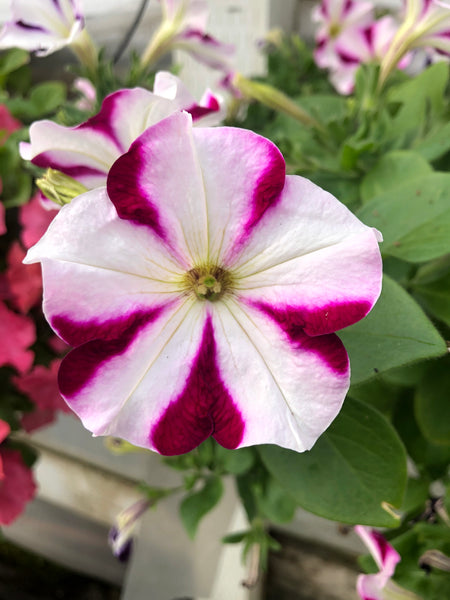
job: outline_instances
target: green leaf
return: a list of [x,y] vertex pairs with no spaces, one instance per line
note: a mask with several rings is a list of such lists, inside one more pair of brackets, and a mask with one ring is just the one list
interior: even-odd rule
[[393,190],[388,190],[373,198],[358,211],[357,215],[363,222],[380,230],[384,239],[381,249],[383,255],[391,255],[410,262],[424,262],[441,256],[450,251],[450,173],[432,173],[406,182]]
[[426,440],[420,430],[415,419],[413,398],[405,397],[396,406],[393,422],[396,429],[403,441],[407,449],[408,454],[412,459],[420,472],[425,473],[433,480],[445,476],[448,471],[448,466],[450,459],[450,450],[449,446],[439,445],[434,444]]
[[450,357],[446,356],[429,367],[417,390],[415,398],[415,412],[416,420],[425,438],[435,444],[450,445],[450,404],[449,400],[450,382]]
[[423,139],[414,145],[414,150],[427,160],[432,162],[450,150],[450,122],[445,122],[443,123],[437,123],[432,131]]
[[191,493],[184,498],[180,506],[180,515],[184,526],[190,538],[194,538],[200,521],[209,511],[213,509],[220,499],[223,493],[223,484],[221,478],[214,475],[212,475],[205,479],[204,485],[200,490]]
[[410,283],[414,295],[425,308],[428,311],[440,320],[450,326],[450,254],[438,260],[430,263],[419,269],[414,278]]
[[298,453],[275,446],[263,446],[259,448],[262,459],[272,475],[289,494],[306,510],[329,519],[347,523],[391,527],[398,525],[398,520],[382,507],[388,505],[399,507],[402,502],[406,481],[406,456],[404,448],[394,429],[382,415],[372,408],[348,397],[340,414],[309,452]]
[[389,93],[389,101],[395,103],[401,103],[401,108],[392,120],[389,130],[390,139],[398,139],[412,130],[424,128],[428,110],[435,115],[442,114],[444,107],[444,99],[449,70],[447,63],[441,62],[433,65],[414,78],[392,88]]
[[37,114],[48,114],[53,112],[66,100],[66,86],[61,82],[53,81],[55,82],[45,82],[34,87],[30,94],[30,100]]
[[296,500],[291,496],[286,491],[273,477],[269,477],[266,483],[264,492],[259,498],[259,505],[265,517],[271,521],[277,523],[285,523],[289,522],[293,519],[297,506]]
[[419,154],[415,152],[404,150],[397,150],[388,153],[382,157],[379,161],[367,174],[362,181],[361,186],[361,198],[364,204],[373,198],[383,194],[388,191],[402,186],[412,179],[416,179],[434,172],[427,161]]
[[18,69],[29,62],[30,58],[28,52],[22,49],[14,48],[5,53],[0,54],[0,76],[4,76],[9,74]]
[[360,383],[381,372],[426,358],[436,357],[446,353],[446,343],[419,306],[404,289],[387,276],[384,276],[382,293],[377,303],[369,315],[354,325],[339,332],[339,336],[342,340],[349,354],[352,373],[352,384]]
[[232,450],[227,449],[222,446],[218,445],[216,447],[216,459],[226,472],[235,475],[239,475],[247,472],[253,465],[255,461],[255,454],[253,449],[248,447]]

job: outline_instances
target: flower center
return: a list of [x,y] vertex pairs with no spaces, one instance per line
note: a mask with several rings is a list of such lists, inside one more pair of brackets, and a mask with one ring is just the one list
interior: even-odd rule
[[186,274],[186,279],[187,287],[195,293],[198,299],[203,300],[215,301],[222,297],[225,293],[230,291],[231,281],[231,277],[229,272],[217,266],[211,266],[207,266],[195,267]]
[[335,38],[340,34],[341,30],[341,25],[338,23],[332,23],[329,28],[329,34],[331,38]]

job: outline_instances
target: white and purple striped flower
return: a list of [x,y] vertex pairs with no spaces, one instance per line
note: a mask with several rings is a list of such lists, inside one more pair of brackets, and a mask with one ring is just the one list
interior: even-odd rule
[[74,42],[82,32],[84,28],[84,19],[80,0],[11,0],[12,20],[4,25],[0,35],[0,49],[18,47],[34,52],[39,56],[46,56]]
[[147,129],[112,166],[105,187],[89,191],[62,208],[41,241],[28,252],[26,263],[42,262],[45,313],[54,331],[75,348],[63,361],[59,376],[60,389],[67,402],[94,435],[113,435],[167,455],[186,453],[211,435],[227,449],[269,442],[298,451],[308,450],[339,412],[349,385],[349,362],[344,346],[334,332],[363,318],[371,309],[381,290],[381,265],[378,231],[366,226],[330,194],[300,176],[286,176],[284,159],[274,144],[250,131],[233,128],[192,128],[192,116],[180,111]]
[[30,143],[22,143],[20,148],[22,157],[40,167],[55,169],[77,180],[89,189],[106,184],[106,176],[111,166],[118,157],[129,149],[132,142],[150,126],[180,109],[184,109],[191,113],[195,122],[209,125],[217,123],[224,117],[220,98],[207,91],[198,105],[179,78],[167,72],[156,73],[153,93],[142,88],[126,89],[115,92],[106,97],[98,114],[79,126],[68,128],[47,120],[37,121],[30,126]]
[[176,49],[181,49],[187,52],[200,62],[214,69],[223,70],[226,74],[232,71],[230,59],[234,52],[234,46],[222,43],[208,34],[206,30],[209,11],[208,6],[208,0],[161,0],[163,18],[160,26],[152,38],[141,59],[143,66],[154,64],[162,55]]
[[415,594],[395,584],[391,579],[401,558],[397,551],[390,545],[382,535],[375,530],[361,525],[356,525],[355,531],[366,545],[379,569],[378,573],[358,576],[357,585],[357,590],[359,595],[362,600],[420,600]]
[[341,67],[344,60],[336,51],[336,45],[340,40],[342,36],[347,34],[349,38],[359,34],[360,30],[368,28],[375,20],[373,3],[369,1],[341,0],[324,0],[313,9],[312,18],[318,26],[316,33],[316,48],[314,54],[315,62],[319,67],[334,70]]
[[380,80],[382,84],[399,61],[410,51],[419,48],[424,48],[431,58],[437,53],[448,57],[450,53],[450,2],[443,0],[405,0],[404,21],[398,30],[386,55],[382,62]]

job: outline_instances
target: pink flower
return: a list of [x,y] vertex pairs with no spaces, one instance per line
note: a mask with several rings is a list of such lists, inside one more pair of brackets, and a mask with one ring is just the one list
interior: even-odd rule
[[8,448],[0,447],[0,455],[3,465],[3,476],[0,481],[0,525],[10,525],[23,511],[27,502],[33,499],[36,492],[36,487],[31,470],[25,464],[19,451]]
[[[353,31],[351,35],[343,34],[335,44],[335,53],[341,59],[340,66],[331,71],[330,80],[340,94],[350,94],[354,88],[356,72],[360,64],[366,64],[372,62],[380,63],[388,51],[395,35],[398,30],[398,25],[392,17],[388,15],[374,22],[368,27]],[[408,66],[411,58],[410,54],[404,56],[397,66],[402,69]]]
[[61,359],[56,359],[51,362],[49,368],[42,365],[35,365],[32,370],[28,373],[13,377],[13,382],[17,389],[29,397],[31,401],[35,404],[35,409],[32,413],[26,414],[22,417],[22,425],[25,430],[29,432],[53,421],[58,412],[70,412],[69,408],[62,398],[58,388],[57,375]]
[[19,222],[22,227],[20,235],[21,240],[25,248],[28,249],[40,239],[47,229],[50,223],[56,215],[58,211],[56,209],[52,210],[47,209],[42,205],[40,192],[33,196],[29,202],[20,208],[19,217]]
[[[0,444],[6,439],[10,432],[10,428],[9,424],[5,421],[1,419],[0,420]],[[4,479],[4,476],[3,463],[1,459],[1,454],[0,457],[0,481]]]
[[7,365],[15,367],[21,373],[26,372],[33,365],[34,353],[28,348],[36,341],[36,333],[33,321],[28,317],[24,315],[20,315],[8,309],[4,303],[0,301],[0,339],[3,341],[0,345],[0,366]]
[[107,173],[114,162],[119,156],[128,150],[132,142],[149,127],[177,110],[184,109],[191,113],[196,122],[211,124],[211,120],[218,122],[222,116],[219,100],[208,92],[198,105],[179,79],[167,72],[160,72],[156,75],[153,93],[141,88],[127,89],[121,90],[110,95],[104,100],[100,112],[86,122],[74,128],[68,128],[46,120],[33,123],[30,129],[31,144],[21,144],[22,157],[31,161],[38,166],[46,168],[51,167],[77,180],[89,189],[105,185]]
[[6,23],[0,33],[0,49],[17,47],[36,52],[37,56],[46,56],[75,41],[81,33],[84,27],[84,19],[81,9],[81,4],[79,0],[11,0],[12,20]]
[[[375,21],[373,3],[364,1],[340,0],[324,0],[319,7],[314,10],[313,17],[319,26],[316,36],[317,46],[314,55],[315,61],[319,67],[329,69],[330,73],[330,80],[340,94],[350,94],[354,88],[356,71],[361,64],[375,62],[379,63],[385,56],[398,29],[398,25],[393,17],[387,16]],[[404,69],[409,63],[410,57],[406,57],[398,66]]]
[[81,98],[76,102],[76,107],[80,110],[88,112],[92,112],[95,107],[97,94],[95,86],[88,79],[80,77],[74,80],[73,86],[75,90],[79,92]]
[[6,105],[0,103],[0,142],[4,142],[8,138],[10,134],[22,127],[21,123],[16,119],[12,116]]
[[361,29],[365,29],[371,25],[375,19],[373,9],[373,3],[369,1],[341,0],[323,0],[313,11],[312,18],[318,25],[316,36],[317,46],[314,55],[315,61],[319,67],[334,70],[341,66],[342,60],[336,52],[335,47],[343,35],[347,34],[349,38],[358,33]]
[[[6,230],[5,217],[5,210],[4,206],[0,201],[0,235],[2,235],[6,233],[7,229]],[[1,193],[1,178],[0,180],[0,195]]]
[[357,582],[357,590],[362,600],[420,600],[416,595],[396,585],[391,579],[394,574],[396,566],[401,559],[400,555],[396,551],[385,539],[381,534],[374,530],[357,524],[355,531],[366,545],[379,569],[378,574],[362,575],[359,576]]
[[0,525],[8,525],[18,517],[23,511],[25,504],[33,498],[36,490],[31,471],[25,464],[19,451],[8,448],[3,443],[10,431],[10,427],[8,423],[0,419]]
[[24,265],[23,260],[26,254],[17,239],[11,245],[8,251],[7,258],[7,263],[6,278],[8,285],[11,301],[16,309],[23,313],[27,313],[33,306],[39,302],[42,292],[42,284],[41,271],[39,265]]
[[190,114],[178,112],[146,130],[114,164],[108,174],[107,189],[97,188],[80,196],[62,208],[39,243],[28,251],[26,263],[41,262],[43,270],[45,315],[56,332],[75,349],[64,358],[59,373],[60,392],[88,429],[98,435],[113,435],[167,455],[187,452],[211,435],[227,449],[269,442],[299,451],[309,449],[338,413],[349,385],[349,362],[345,349],[334,332],[363,318],[374,305],[381,289],[381,263],[378,232],[366,226],[332,196],[301,176],[286,176],[284,160],[274,144],[250,131],[232,128],[193,128]]

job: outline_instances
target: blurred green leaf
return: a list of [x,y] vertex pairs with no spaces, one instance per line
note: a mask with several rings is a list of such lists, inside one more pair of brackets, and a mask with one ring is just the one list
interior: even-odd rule
[[183,500],[180,506],[180,515],[184,526],[190,538],[194,538],[199,524],[202,518],[213,509],[220,499],[223,493],[223,484],[221,478],[212,474],[204,480],[203,487],[199,490],[188,494]]
[[425,438],[434,444],[450,446],[450,404],[449,400],[450,388],[450,357],[447,356],[442,359],[433,363],[428,369],[419,386],[416,392],[415,399],[415,412],[416,420]]

